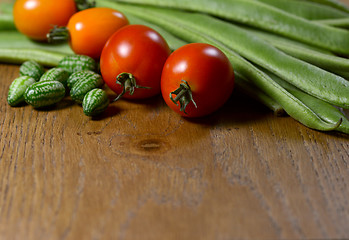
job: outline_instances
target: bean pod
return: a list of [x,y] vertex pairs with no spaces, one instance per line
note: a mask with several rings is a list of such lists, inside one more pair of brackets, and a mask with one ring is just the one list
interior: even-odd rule
[[35,61],[31,60],[27,60],[29,61],[25,61],[20,67],[19,70],[20,76],[29,76],[33,78],[37,81],[39,81],[40,77],[45,73],[45,70],[43,66]]
[[95,88],[88,92],[85,96],[82,103],[83,111],[86,116],[95,116],[105,111],[105,110],[108,106],[110,101],[105,91],[101,89]]
[[36,82],[35,79],[29,76],[22,76],[20,77],[15,79],[11,84],[9,88],[8,94],[7,101],[10,106],[16,106],[23,102],[24,102],[24,94],[26,90],[28,87]]
[[69,72],[71,74],[78,71],[86,70],[97,71],[97,65],[96,61],[92,58],[88,56],[82,55],[68,55],[59,61],[58,67],[62,68]]
[[61,82],[57,81],[39,81],[29,86],[26,90],[24,96],[25,101],[29,104],[33,106],[35,108],[39,108],[49,106],[54,104],[60,101],[64,98],[65,94],[65,88],[63,84]]

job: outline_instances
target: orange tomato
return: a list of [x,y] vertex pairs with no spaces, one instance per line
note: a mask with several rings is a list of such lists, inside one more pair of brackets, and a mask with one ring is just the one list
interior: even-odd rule
[[17,0],[14,5],[13,13],[15,25],[18,31],[32,39],[42,41],[46,41],[46,35],[54,25],[62,26],[66,26],[70,18],[77,10],[76,5],[74,0]]
[[70,45],[73,51],[77,54],[86,55],[96,59],[100,57],[102,51],[105,44],[111,35],[115,32],[120,28],[124,26],[129,24],[128,19],[120,12],[116,10],[109,8],[104,8],[92,8],[81,11],[73,15],[69,21],[67,27],[69,31],[70,35]]

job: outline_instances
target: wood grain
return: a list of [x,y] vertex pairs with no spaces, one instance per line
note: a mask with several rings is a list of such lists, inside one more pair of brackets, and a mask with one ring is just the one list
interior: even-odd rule
[[30,240],[47,239],[133,239],[215,239],[219,240],[238,239],[349,239],[349,137],[335,133],[323,133],[309,129],[288,117],[276,117],[265,107],[241,94],[236,92],[222,109],[207,118],[190,120],[179,117],[166,106],[160,96],[143,102],[120,101],[112,105],[102,117],[92,119],[83,115],[81,107],[67,99],[52,109],[36,110],[29,106],[12,108],[5,102],[9,84],[18,74],[18,65],[0,64],[1,81],[0,86],[0,239],[26,239]]

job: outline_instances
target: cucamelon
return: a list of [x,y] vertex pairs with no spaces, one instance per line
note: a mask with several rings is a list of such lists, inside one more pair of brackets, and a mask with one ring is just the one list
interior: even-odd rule
[[23,102],[24,102],[24,94],[26,90],[28,87],[36,82],[35,79],[29,76],[21,76],[17,78],[11,83],[8,93],[7,101],[10,106],[16,106]]
[[65,94],[65,88],[63,84],[61,82],[57,81],[39,81],[29,86],[26,90],[24,96],[25,101],[29,104],[33,106],[34,108],[38,108],[52,105],[60,101],[64,98]]
[[23,62],[19,69],[19,72],[20,76],[29,76],[35,79],[35,81],[39,81],[40,77],[45,73],[45,70],[43,66],[35,61],[31,60]]
[[83,99],[82,105],[84,114],[87,116],[95,116],[105,111],[105,110],[108,106],[110,102],[106,92],[102,89],[96,88],[91,90],[87,93]]
[[69,79],[69,72],[68,72],[62,68],[54,67],[56,68],[52,68],[45,73],[41,76],[40,81],[57,81],[61,82],[66,88],[68,77]]
[[86,93],[95,88],[99,88],[103,86],[104,82],[102,78],[99,74],[95,74],[90,76],[86,76],[77,81],[72,87],[70,91],[70,95],[72,99],[78,103],[82,103],[84,97]]
[[97,65],[96,61],[92,58],[88,56],[82,55],[68,55],[59,61],[58,67],[62,68],[69,72],[71,74],[78,71],[85,70],[97,71]]
[[67,81],[67,85],[69,89],[71,89],[75,83],[81,80],[81,79],[88,78],[95,76],[99,76],[98,74],[92,71],[88,70],[81,70],[83,71],[78,71],[71,74]]

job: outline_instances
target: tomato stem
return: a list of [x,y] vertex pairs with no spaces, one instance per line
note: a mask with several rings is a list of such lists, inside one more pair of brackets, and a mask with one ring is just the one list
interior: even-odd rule
[[[178,88],[170,93],[170,98],[178,107],[178,101],[180,105],[180,111],[185,112],[183,113],[187,114],[185,110],[188,104],[191,102],[194,104],[195,108],[197,108],[197,106],[193,98],[191,89],[187,81],[183,80],[181,82],[179,88]],[[174,99],[172,95],[176,95],[176,97]]]
[[96,6],[96,2],[95,1],[83,0],[75,0],[76,6],[79,11],[86,10],[84,9],[92,8]]
[[133,95],[134,92],[136,88],[150,89],[150,87],[148,87],[137,85],[137,83],[135,77],[130,73],[129,73],[123,72],[125,73],[120,73],[116,78],[116,83],[124,87],[123,88],[122,92],[112,101],[114,102],[118,100],[127,92],[130,94],[128,95]]
[[47,38],[48,42],[53,43],[63,42],[67,41],[70,37],[70,35],[69,31],[67,27],[62,27],[54,26],[53,29],[51,29],[47,35]]

